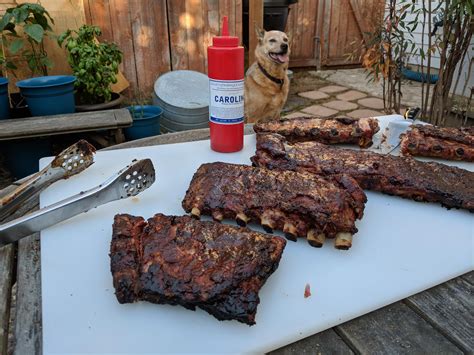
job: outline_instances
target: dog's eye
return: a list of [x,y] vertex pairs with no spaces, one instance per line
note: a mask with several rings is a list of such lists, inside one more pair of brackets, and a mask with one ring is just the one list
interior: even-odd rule
[[276,42],[276,39],[272,39],[274,38],[270,39],[269,38],[269,42],[274,43]]
[[288,39],[286,38],[283,39],[284,42],[288,42]]

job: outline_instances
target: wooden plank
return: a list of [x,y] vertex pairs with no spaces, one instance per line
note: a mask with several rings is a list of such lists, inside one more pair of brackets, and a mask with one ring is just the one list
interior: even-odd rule
[[254,52],[256,47],[258,43],[258,39],[255,30],[255,25],[259,27],[259,28],[263,28],[263,17],[264,13],[263,0],[254,0],[249,2],[249,62],[249,66],[255,61],[255,57]]
[[406,303],[448,338],[457,344],[465,353],[473,351],[474,347],[474,286],[461,278],[458,278],[408,298]]
[[187,40],[185,47],[188,58],[188,68],[186,69],[202,72],[206,72],[207,62],[206,64],[204,52],[208,48],[204,48],[202,39],[204,35],[203,30],[203,21],[202,17],[203,11],[202,0],[185,0],[186,8],[186,14],[187,20],[186,24]]
[[242,0],[235,0],[234,3],[235,3],[234,8],[235,18],[235,22],[234,35],[238,37],[239,37],[240,41],[239,41],[242,45],[243,41],[243,34],[242,30],[243,22],[243,7]]
[[461,276],[464,280],[468,282],[472,285],[474,285],[474,271],[472,271],[470,272],[465,274]]
[[329,55],[329,47],[330,39],[329,37],[331,12],[332,0],[319,0],[324,2],[324,18],[322,30],[321,50],[322,64],[325,65],[328,63]]
[[9,327],[11,294],[13,278],[14,263],[15,249],[15,245],[8,245],[0,248],[0,353],[5,354],[7,353],[8,339]]
[[294,68],[299,67],[303,67],[316,66],[317,64],[317,59],[315,58],[306,59],[302,58],[304,59],[290,59],[289,67]]
[[0,140],[6,140],[63,134],[91,131],[102,129],[115,129],[129,126],[133,123],[133,119],[127,109],[122,109],[118,110],[111,110],[60,115],[48,116],[41,116],[11,120],[4,120],[0,121]]
[[400,302],[396,303],[355,319],[336,327],[337,332],[347,341],[352,345],[351,348],[357,349],[357,353],[374,354],[435,354],[463,354],[459,349],[406,305]]
[[137,72],[137,89],[141,95],[134,95],[146,98],[151,97],[154,83],[158,76],[171,70],[170,58],[167,16],[166,9],[166,0],[131,0],[129,5],[134,46],[134,55]]
[[335,331],[331,329],[319,333],[276,350],[269,353],[271,355],[282,355],[305,354],[353,354],[353,351],[349,347]]
[[360,10],[360,6],[361,6],[357,0],[349,0],[349,3],[354,16],[361,35],[367,45],[367,37],[366,33],[370,32],[370,28],[367,23],[365,19],[362,15]]
[[113,32],[113,27],[111,22],[110,5],[110,0],[84,0],[86,15],[86,20],[88,24],[94,25],[100,27],[102,31],[102,35],[100,38],[101,41],[114,41]]
[[171,69],[174,70],[189,69],[187,50],[186,46],[187,42],[187,34],[186,27],[190,25],[190,15],[186,13],[185,1],[174,1],[168,0],[167,3],[168,18],[169,24],[169,35],[171,54]]
[[109,9],[110,7],[110,22],[113,29],[113,40],[123,52],[123,60],[120,66],[120,69],[130,84],[131,93],[138,88],[137,69],[135,61],[133,37],[130,18],[129,2],[125,0],[110,0]]
[[[124,143],[110,147],[105,148],[100,151],[119,149],[123,149],[135,147],[143,147],[159,145],[180,143],[184,142],[188,142],[204,140],[209,139],[210,135],[210,131],[209,128],[205,128],[201,129],[198,129],[180,132],[171,133],[145,138]],[[253,128],[253,124],[246,124],[244,127],[244,135],[254,134]]]
[[19,241],[18,250],[17,290],[14,334],[15,338],[15,345],[14,354],[37,354],[42,352],[42,320],[41,297],[40,247],[39,232]]

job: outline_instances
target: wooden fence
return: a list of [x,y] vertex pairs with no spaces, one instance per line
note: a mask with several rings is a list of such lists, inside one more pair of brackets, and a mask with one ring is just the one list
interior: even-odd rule
[[84,8],[87,22],[100,26],[103,31],[103,39],[116,42],[124,53],[124,59],[122,67],[124,74],[131,84],[131,88],[147,94],[152,90],[153,84],[160,74],[171,70],[186,69],[206,72],[207,54],[207,47],[211,42],[211,38],[219,33],[221,18],[225,15],[229,15],[229,31],[241,37],[242,29],[242,5],[241,0],[183,0],[177,1],[167,0],[84,0]]
[[291,7],[287,28],[287,31],[292,33],[292,52],[290,66],[294,67],[303,66],[317,66],[321,65],[327,67],[343,65],[354,65],[361,64],[357,56],[352,58],[348,56],[363,39],[364,33],[373,31],[375,22],[383,17],[385,0],[299,0],[299,2]]
[[[100,26],[103,32],[102,40],[115,41],[125,54],[121,69],[131,85],[130,93],[132,97],[137,91],[147,95],[151,93],[154,82],[160,75],[170,70],[187,69],[207,72],[207,46],[211,44],[212,37],[219,34],[222,16],[227,15],[229,19],[229,29],[231,34],[242,37],[242,0],[43,0],[42,4],[53,14],[56,22],[55,32],[59,33],[68,28],[76,28],[84,22]],[[361,41],[364,32],[372,30],[372,19],[383,16],[384,0],[301,0],[291,7],[287,30],[293,35],[290,67],[322,65],[328,67],[349,64],[359,64],[358,57],[348,61],[347,54],[352,51],[352,43]],[[48,50],[57,64],[52,73],[68,72],[64,51],[58,48],[55,43],[48,43]],[[0,13],[7,7],[26,1],[14,0],[0,0]],[[253,31],[252,23],[249,31]]]

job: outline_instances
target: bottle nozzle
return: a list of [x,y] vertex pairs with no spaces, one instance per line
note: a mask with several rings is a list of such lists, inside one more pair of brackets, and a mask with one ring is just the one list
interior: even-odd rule
[[222,32],[221,35],[224,36],[229,36],[228,25],[228,18],[227,16],[223,16]]

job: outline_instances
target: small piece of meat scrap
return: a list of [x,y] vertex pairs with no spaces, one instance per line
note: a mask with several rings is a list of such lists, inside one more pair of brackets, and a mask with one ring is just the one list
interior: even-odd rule
[[251,221],[260,223],[269,234],[275,229],[282,230],[288,239],[296,241],[297,237],[306,237],[311,246],[320,247],[326,238],[335,238],[335,246],[339,249],[350,249],[353,234],[357,232],[355,221],[362,218],[366,200],[365,194],[354,179],[344,174],[331,177],[318,176],[313,174],[288,171],[283,172],[243,165],[216,162],[201,165],[194,175],[182,204],[184,210],[198,218],[201,214],[212,215],[215,220],[220,221],[225,218],[235,219],[242,226]]
[[258,133],[276,133],[284,136],[290,142],[316,141],[321,143],[330,144],[357,144],[362,148],[366,148],[372,146],[372,138],[379,130],[378,120],[374,118],[349,118],[345,117],[327,118],[305,117],[299,117],[295,118],[254,124],[254,131]]
[[257,136],[257,147],[256,154],[251,159],[255,165],[274,169],[307,172],[321,175],[347,174],[353,177],[363,189],[373,190],[418,201],[437,202],[448,208],[462,208],[474,212],[474,173],[464,169],[433,162],[421,162],[409,157],[401,157],[378,154],[373,152],[338,148],[314,142],[288,143],[283,136],[275,134],[263,134]]
[[401,141],[401,153],[406,156],[417,156],[434,157],[451,160],[474,162],[474,127],[448,128],[444,128],[427,125],[412,125],[410,130],[400,135]]
[[252,231],[246,228],[225,225],[210,221],[202,222],[187,216],[168,216],[157,214],[146,221],[141,217],[137,217],[126,214],[119,214],[114,217],[113,232],[110,251],[111,267],[116,296],[119,303],[130,303],[142,300],[160,304],[180,305],[193,311],[197,306],[220,320],[234,320],[251,325],[255,324],[256,311],[260,301],[258,292],[270,275],[277,269],[286,242],[283,238],[270,236]]

